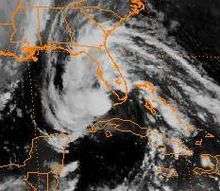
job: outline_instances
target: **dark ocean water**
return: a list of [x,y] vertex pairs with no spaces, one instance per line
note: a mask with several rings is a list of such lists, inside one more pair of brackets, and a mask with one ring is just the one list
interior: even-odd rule
[[[170,80],[169,76],[180,74],[180,80],[192,86],[205,91],[210,97],[218,99],[217,95],[204,87],[198,81],[194,81],[191,75],[187,80],[188,75],[184,69],[178,67],[178,60],[167,58],[162,61],[169,66],[163,68],[169,73],[163,76],[156,73],[145,73],[145,65],[159,64],[153,60],[145,60],[145,55],[137,55],[142,51],[156,55],[163,51],[163,47],[158,47],[154,44],[147,43],[141,36],[152,34],[152,36],[163,30],[167,31],[167,38],[171,37],[182,48],[179,52],[183,49],[185,53],[194,58],[191,64],[205,69],[204,76],[210,77],[212,81],[219,85],[220,59],[220,2],[216,0],[175,1],[163,0],[156,1],[150,1],[150,6],[138,16],[136,20],[125,24],[126,30],[131,31],[129,41],[131,47],[135,45],[140,48],[137,54],[132,48],[121,43],[125,48],[125,63],[132,66],[128,73],[140,76],[140,80],[150,80],[159,86],[162,93],[179,104],[183,114],[189,117],[193,124],[197,126],[198,133],[194,136],[189,137],[181,132],[179,136],[186,146],[194,151],[194,155],[187,158],[181,157],[176,160],[168,157],[163,160],[163,162],[176,168],[179,178],[159,182],[155,174],[155,166],[161,164],[161,159],[157,151],[153,152],[147,141],[131,134],[114,132],[112,138],[106,138],[103,131],[94,135],[84,134],[69,144],[68,151],[65,160],[65,166],[70,165],[77,161],[78,165],[74,171],[70,171],[61,181],[61,190],[74,190],[81,191],[100,190],[131,191],[135,190],[164,191],[174,190],[183,191],[193,190],[208,191],[219,191],[219,180],[208,177],[192,176],[192,170],[200,161],[200,154],[205,153],[216,155],[220,154],[219,129],[219,123],[215,121],[215,117],[213,113],[190,100],[189,95],[183,93],[180,87]],[[65,86],[66,80],[63,76],[66,72],[65,64],[70,62],[69,55],[60,53],[53,54],[47,53],[40,53],[38,63],[30,63],[24,69],[22,78],[13,94],[12,98],[1,112],[2,117],[0,121],[0,138],[1,150],[0,165],[6,164],[8,161],[22,163],[28,156],[31,140],[42,132],[53,133],[62,131],[64,126],[70,132],[75,126],[62,125],[65,113],[58,113],[58,108],[62,106],[59,101],[65,99]],[[141,101],[144,97],[134,88],[129,95],[130,101],[119,107],[111,108],[103,117],[120,117],[133,120],[142,126],[149,125],[167,133],[168,137],[172,137],[178,130],[162,114],[155,118],[156,124],[144,111]],[[50,13],[50,18],[47,22],[44,42],[51,38],[63,39],[65,36],[56,31],[63,25],[54,13]],[[10,177],[16,177],[28,170],[26,169],[17,170],[12,168],[8,170],[3,169],[0,180],[5,182],[4,171]],[[126,3],[122,1],[107,2],[107,7],[122,11],[126,9]],[[209,132],[216,136],[211,141],[204,139],[203,146],[196,146],[195,142],[205,136]],[[84,22],[78,19],[75,12],[71,15],[79,28],[84,26]],[[84,88],[80,86],[76,91],[70,92],[70,98],[73,98]],[[179,99],[166,87],[171,87],[182,95]],[[161,30],[155,29],[154,18],[159,19]],[[70,111],[70,115],[83,113],[85,109],[80,110],[76,109]],[[198,116],[198,110],[207,117],[202,121]],[[94,88],[100,87],[95,79],[90,85]],[[58,155],[54,148],[45,144],[51,151],[54,155]],[[68,186],[68,182],[76,179],[76,186]],[[17,190],[13,187],[6,186],[1,190]],[[55,5],[61,5],[67,3],[64,1],[55,1]],[[73,84],[79,82],[70,78]],[[161,38],[163,43],[171,43],[165,40]],[[90,1],[92,5],[99,1]],[[89,74],[86,74],[86,78],[90,79]],[[113,94],[108,96],[113,100]],[[115,51],[121,49],[116,46]],[[59,99],[53,95],[60,95]],[[149,15],[153,20],[148,20]],[[121,39],[117,39],[119,45]],[[22,112],[18,115],[18,109]],[[174,66],[168,64],[173,62]],[[152,69],[156,71],[157,67]],[[21,187],[19,191],[25,188]]]
[[[220,53],[220,15],[219,11],[220,7],[220,2],[217,0],[196,0],[192,1],[188,0],[184,1],[172,0],[174,1],[166,0],[159,0],[155,1],[149,1],[155,6],[157,10],[164,13],[164,25],[169,29],[173,20],[177,21],[179,23],[179,27],[173,31],[174,30],[170,30],[170,35],[174,35],[179,44],[185,48],[190,53],[196,56],[198,60],[202,62],[203,68],[207,71],[208,75],[214,79],[219,85],[220,81],[219,75],[220,71],[219,55]],[[218,56],[215,58],[213,57]]]

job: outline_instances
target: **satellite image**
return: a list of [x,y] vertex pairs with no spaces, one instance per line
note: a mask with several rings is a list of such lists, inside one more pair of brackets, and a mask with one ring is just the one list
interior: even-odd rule
[[0,191],[220,191],[220,0],[0,0],[0,166]]

